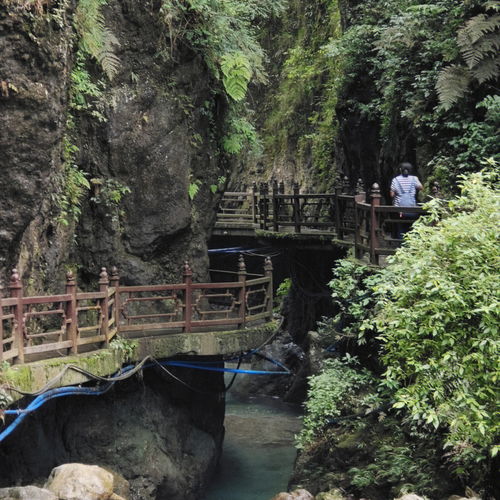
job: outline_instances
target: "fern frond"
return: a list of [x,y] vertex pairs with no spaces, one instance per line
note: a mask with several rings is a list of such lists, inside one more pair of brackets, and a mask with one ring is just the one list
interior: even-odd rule
[[483,7],[485,10],[489,10],[500,11],[500,1],[496,0],[488,0],[490,1],[486,1],[483,5]]
[[82,49],[95,59],[101,66],[103,70],[110,80],[118,72],[120,65],[120,61],[114,52],[115,46],[120,46],[116,37],[106,25],[104,16],[100,10],[101,6],[105,4],[107,0],[80,0],[76,11],[75,18],[77,30],[80,37],[80,45]]
[[474,69],[474,77],[481,83],[498,78],[500,71],[500,55],[495,57],[487,58],[482,60],[480,64]]
[[478,42],[466,47],[461,50],[462,55],[469,69],[473,69],[484,59],[496,55],[500,49],[500,33],[494,33],[483,36]]
[[252,68],[249,60],[243,52],[233,52],[224,55],[220,65],[223,76],[223,82],[225,90],[230,97],[236,101],[240,101],[244,99],[246,94],[249,82],[252,76]]
[[469,19],[463,27],[458,30],[457,35],[457,41],[460,48],[473,44],[489,33],[493,33],[500,28],[500,14],[496,14],[489,16],[485,14],[480,14]]
[[436,87],[441,105],[445,110],[450,109],[452,105],[456,103],[460,98],[464,96],[471,79],[471,72],[466,67],[458,65],[451,65],[441,71],[436,82]]
[[103,70],[111,81],[115,75],[116,75],[120,68],[121,62],[114,52],[102,51],[101,50],[98,61],[100,64]]

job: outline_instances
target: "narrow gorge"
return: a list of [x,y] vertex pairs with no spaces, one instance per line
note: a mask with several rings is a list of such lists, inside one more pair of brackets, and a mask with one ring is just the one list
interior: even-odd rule
[[[119,359],[121,368],[73,383],[53,382],[82,389],[107,388],[98,398],[81,395],[54,399],[27,416],[11,435],[0,438],[0,498],[83,499],[47,486],[57,483],[57,466],[74,463],[104,468],[99,474],[116,486],[84,499],[184,500],[233,500],[284,500],[499,499],[498,316],[498,173],[500,2],[469,0],[0,0],[0,433],[36,398],[43,383],[22,375],[22,364],[63,365],[65,357],[97,366],[106,357]],[[268,449],[278,473],[266,482],[266,498],[251,497],[245,484],[210,489],[214,477],[223,477],[228,454],[240,445],[249,449],[251,468]],[[402,162],[410,162],[423,185],[413,212],[392,206],[391,182]],[[61,343],[48,364],[44,343],[55,334]],[[180,347],[169,356],[159,354],[166,341]],[[61,297],[39,310],[46,296]],[[129,369],[135,374],[113,385]],[[269,427],[254,441],[260,425]]]

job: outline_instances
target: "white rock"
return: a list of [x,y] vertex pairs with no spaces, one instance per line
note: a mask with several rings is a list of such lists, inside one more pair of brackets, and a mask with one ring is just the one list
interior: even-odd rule
[[53,469],[45,487],[59,497],[60,500],[111,500],[109,499],[117,500],[117,495],[113,495],[113,485],[114,481],[111,473],[97,466],[74,463],[72,464],[65,464]]

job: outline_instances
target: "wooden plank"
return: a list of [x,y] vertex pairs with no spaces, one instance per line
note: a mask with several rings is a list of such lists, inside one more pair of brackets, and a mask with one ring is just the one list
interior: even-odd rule
[[165,317],[174,317],[178,315],[181,311],[175,311],[177,312],[167,313],[156,313],[152,314],[136,315],[127,315],[126,318],[127,320],[132,321],[138,319],[158,318]]
[[145,331],[152,330],[159,330],[163,329],[167,330],[181,328],[185,326],[185,321],[179,322],[157,323],[147,323],[135,325],[120,325],[120,333],[131,332]]
[[72,347],[72,340],[63,341],[56,343],[44,344],[36,346],[25,346],[24,350],[25,354],[32,354],[52,351],[56,351],[62,349],[66,349]]
[[78,330],[81,334],[81,332],[85,332],[89,331],[98,330],[100,329],[100,325],[98,323],[97,325],[81,327],[78,327]]
[[269,283],[270,279],[269,277],[260,277],[260,278],[249,280],[246,281],[246,287],[249,288],[250,286],[254,286],[262,284]]
[[256,321],[262,319],[264,319],[270,315],[268,311],[253,315],[248,315],[246,316],[246,320],[247,322]]
[[94,343],[100,343],[105,341],[105,336],[103,335],[99,335],[97,336],[87,337],[78,339],[78,345],[84,345]]
[[117,289],[119,293],[133,293],[153,291],[181,290],[183,290],[186,288],[185,284],[174,284],[170,285],[148,285],[126,286],[121,286]]
[[202,289],[213,290],[227,288],[229,289],[234,288],[241,288],[242,284],[239,282],[228,282],[224,283],[193,283],[192,285],[192,289]]
[[[66,294],[64,295],[43,296],[25,297],[22,298],[22,305],[41,304],[59,302],[67,302],[71,300],[71,295]],[[8,300],[2,299],[2,305],[5,306],[7,301]]]
[[375,207],[375,211],[378,213],[394,213],[409,212],[422,215],[427,213],[427,211],[420,207],[416,206],[410,207],[396,206],[388,205],[390,206],[383,205]]
[[235,325],[241,323],[242,319],[239,317],[235,317],[237,318],[233,318],[214,320],[192,320],[191,324],[193,328],[196,327],[205,327],[231,325]]
[[105,292],[89,292],[87,293],[77,293],[76,296],[77,301],[103,299],[107,296]]
[[18,356],[18,349],[16,348],[14,348],[3,352],[3,358],[4,360],[8,360],[14,358]]
[[128,298],[123,301],[123,304],[133,302],[140,302],[161,301],[166,300],[170,301],[175,300],[179,300],[182,298],[172,295],[170,296],[162,296],[140,297],[132,297]]
[[55,314],[60,314],[60,315],[65,313],[65,310],[61,309],[54,309],[56,310],[38,311],[29,311],[24,313],[24,316],[27,318],[34,316],[45,316]]
[[39,333],[33,334],[27,334],[27,338],[31,339],[33,338],[37,338],[49,336],[58,335],[62,335],[66,333],[66,331],[61,329],[57,330],[53,330],[46,332]]

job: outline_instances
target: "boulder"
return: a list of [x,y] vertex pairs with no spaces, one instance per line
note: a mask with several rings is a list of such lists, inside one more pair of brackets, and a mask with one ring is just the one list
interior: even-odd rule
[[297,489],[290,493],[282,492],[275,496],[272,500],[314,500],[314,496],[306,490],[302,489]]
[[26,486],[22,487],[12,487],[0,489],[0,499],[3,500],[58,500],[58,497],[53,493],[51,491],[33,486]]
[[332,489],[332,490],[318,494],[315,498],[315,500],[344,500],[345,498],[341,490],[337,489]]
[[107,471],[97,466],[74,463],[62,465],[53,469],[47,482],[44,487],[51,491],[62,500],[117,500],[121,498],[114,494],[113,490],[114,484],[113,475]]
[[406,494],[394,500],[426,500],[426,499],[422,497],[412,493],[408,494]]

